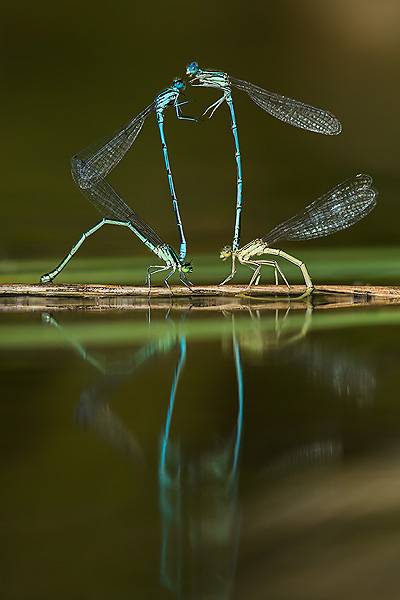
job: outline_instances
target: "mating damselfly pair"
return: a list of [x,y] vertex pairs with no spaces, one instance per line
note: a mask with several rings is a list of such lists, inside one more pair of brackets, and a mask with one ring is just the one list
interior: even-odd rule
[[[41,277],[41,282],[50,282],[59,274],[86,239],[105,224],[117,225],[127,227],[165,264],[148,266],[146,281],[150,292],[152,274],[161,271],[169,271],[164,282],[172,294],[168,279],[176,270],[182,283],[191,290],[192,283],[186,278],[193,270],[190,262],[185,262],[187,245],[171,170],[164,130],[164,110],[169,105],[174,105],[177,118],[196,122],[200,119],[184,115],[181,106],[187,102],[178,102],[185,87],[183,79],[174,79],[172,86],[163,91],[131,121],[74,156],[71,161],[72,173],[75,182],[82,192],[105,217],[93,227],[84,233],[66,256],[55,269]],[[279,225],[266,235],[240,247],[243,178],[238,133],[231,88],[245,91],[254,102],[264,110],[281,121],[306,130],[327,135],[338,135],[341,131],[341,124],[332,113],[263,89],[248,82],[234,78],[221,71],[200,69],[196,62],[191,62],[186,71],[192,86],[214,87],[222,91],[222,96],[202,114],[211,117],[224,100],[229,107],[232,133],[234,140],[237,175],[237,186],[234,232],[232,245],[223,247],[220,254],[222,260],[232,257],[232,270],[221,285],[232,279],[236,271],[236,260],[254,270],[248,286],[259,283],[261,266],[266,265],[273,267],[276,283],[280,274],[289,291],[290,286],[276,259],[262,260],[256,257],[263,255],[283,258],[300,268],[306,285],[306,294],[312,292],[313,284],[305,264],[296,258],[270,245],[284,240],[301,241],[326,236],[351,226],[369,213],[375,205],[377,192],[371,187],[372,179],[369,175],[358,174],[346,180],[313,202],[298,214]],[[180,238],[179,255],[126,203],[106,179],[111,170],[118,164],[137,138],[147,117],[155,111],[156,114],[172,201]]]

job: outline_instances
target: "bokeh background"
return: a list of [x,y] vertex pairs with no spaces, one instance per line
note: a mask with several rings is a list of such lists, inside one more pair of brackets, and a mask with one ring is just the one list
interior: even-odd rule
[[[195,59],[205,68],[218,68],[263,87],[332,111],[342,121],[343,131],[339,137],[325,137],[292,128],[268,116],[244,94],[235,90],[234,95],[242,154],[244,181],[243,243],[261,235],[346,178],[358,172],[370,173],[380,194],[378,209],[353,229],[311,244],[323,246],[390,246],[398,244],[400,212],[399,189],[400,3],[396,0],[288,0],[284,2],[223,0],[197,3],[115,0],[111,3],[76,0],[7,2],[1,9],[2,92],[0,259],[44,258],[58,261],[85,230],[99,221],[99,214],[76,189],[69,172],[69,160],[74,154],[135,116],[176,76],[184,76],[186,64]],[[231,242],[234,221],[235,167],[228,109],[224,104],[211,119],[201,124],[177,121],[172,108],[165,112],[165,130],[191,258],[205,252],[216,254],[223,243]],[[155,116],[150,115],[132,149],[109,178],[119,192],[165,241],[177,248],[178,240]],[[109,227],[96,234],[79,253],[83,256],[144,255],[149,251],[126,231]],[[187,113],[198,115],[219,96],[216,90],[186,88]]]

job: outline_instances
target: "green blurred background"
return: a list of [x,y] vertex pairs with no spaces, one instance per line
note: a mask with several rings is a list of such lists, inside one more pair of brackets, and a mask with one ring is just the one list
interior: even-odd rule
[[[85,230],[99,221],[99,214],[75,187],[68,168],[71,156],[138,114],[176,76],[184,76],[186,64],[195,59],[205,68],[217,68],[266,88],[332,111],[342,121],[343,131],[339,137],[325,137],[292,128],[268,116],[243,93],[233,91],[242,153],[244,182],[243,243],[263,234],[342,180],[360,171],[371,174],[380,195],[377,209],[356,227],[330,238],[310,243],[314,247],[397,245],[399,226],[398,176],[400,29],[400,3],[396,0],[299,0],[247,2],[230,1],[191,3],[154,1],[150,3],[115,0],[111,3],[73,0],[57,2],[41,0],[8,3],[2,7],[2,62],[3,84],[0,260],[4,262],[28,258],[58,261]],[[222,244],[232,241],[235,195],[235,165],[228,109],[224,104],[210,121],[199,124],[177,121],[172,108],[165,112],[165,127],[173,172],[188,243],[188,258],[204,253],[217,253]],[[167,243],[179,247],[155,116],[150,115],[132,149],[109,178],[119,192]],[[149,251],[127,231],[109,227],[96,234],[80,252],[80,256],[145,256]],[[186,100],[196,99],[185,111],[196,116],[219,97],[216,90],[187,87]]]

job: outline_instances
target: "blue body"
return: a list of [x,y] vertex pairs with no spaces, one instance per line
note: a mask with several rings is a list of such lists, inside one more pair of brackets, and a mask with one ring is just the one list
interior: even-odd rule
[[[192,271],[191,264],[183,262],[186,255],[186,244],[171,172],[163,127],[163,111],[169,105],[175,105],[177,118],[192,118],[183,116],[178,101],[179,95],[185,86],[182,80],[175,79],[172,86],[160,93],[153,102],[128,123],[96,142],[73,157],[71,161],[71,170],[73,179],[81,191],[106,218],[84,233],[68,254],[55,269],[40,278],[43,283],[52,281],[66,265],[86,239],[104,225],[108,224],[128,227],[156,256],[164,261],[166,265],[151,265],[147,272],[147,281],[150,289],[150,274],[160,271],[172,269],[164,281],[169,289],[168,278],[177,270],[182,283],[189,287],[185,274]],[[119,195],[106,178],[125,155],[136,139],[147,117],[152,111],[156,112],[172,199],[180,236],[180,247],[179,258],[169,245],[165,244],[155,231],[142,219],[134,211]]]
[[173,86],[160,93],[155,99],[155,108],[164,158],[173,205],[180,237],[180,245],[179,258],[182,262],[186,258],[187,246],[180,214],[179,207],[172,176],[164,130],[164,110],[169,105],[174,105],[176,110],[177,119],[194,120],[193,118],[183,116],[180,109],[180,105],[178,101],[180,93],[185,87],[183,80],[175,79]]
[[310,131],[327,135],[338,135],[341,131],[341,125],[334,115],[330,112],[266,90],[249,82],[235,78],[222,71],[201,69],[196,62],[192,62],[187,68],[187,73],[191,79],[191,84],[195,86],[213,87],[222,91],[223,95],[215,103],[208,107],[204,114],[211,110],[210,117],[225,100],[230,110],[231,124],[235,147],[235,156],[237,167],[237,194],[234,236],[232,246],[232,252],[238,251],[240,240],[242,200],[242,176],[241,159],[236,120],[231,91],[232,87],[246,92],[253,101],[264,110],[276,118],[293,126]]
[[221,71],[208,71],[199,69],[197,63],[192,62],[187,69],[187,74],[191,76],[197,83],[191,85],[196,85],[208,87],[214,87],[223,91],[223,96],[215,103],[208,108],[205,113],[211,108],[210,118],[223,101],[227,102],[229,108],[231,120],[231,127],[234,140],[235,150],[235,156],[237,171],[237,188],[236,205],[234,234],[232,246],[233,250],[239,249],[241,226],[242,196],[242,172],[241,157],[236,119],[230,85],[228,75]]

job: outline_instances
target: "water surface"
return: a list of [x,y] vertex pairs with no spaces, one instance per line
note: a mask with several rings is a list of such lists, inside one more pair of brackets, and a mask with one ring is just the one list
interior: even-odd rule
[[399,463],[400,407],[398,402],[400,313],[397,306],[365,306],[343,309],[298,304],[272,311],[244,303],[240,309],[219,310],[169,306],[154,311],[145,306],[131,310],[38,310],[0,313],[2,343],[2,464],[1,529],[3,542],[2,577],[7,598],[245,598],[355,598],[395,598],[400,581],[397,565],[400,546],[399,513]]

